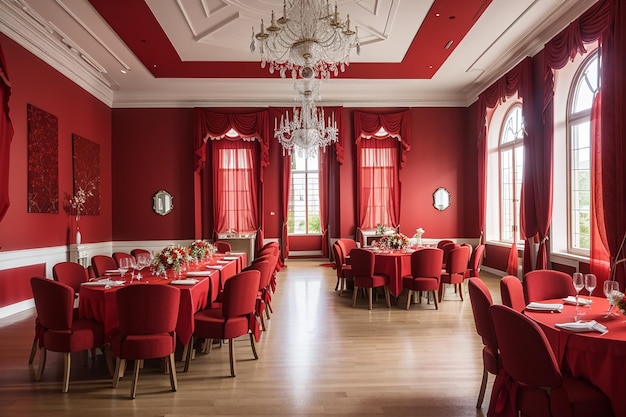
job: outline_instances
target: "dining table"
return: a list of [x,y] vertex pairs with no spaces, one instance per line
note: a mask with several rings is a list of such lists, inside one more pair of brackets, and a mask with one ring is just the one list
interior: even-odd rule
[[384,250],[369,248],[374,254],[375,258],[374,273],[383,274],[389,276],[389,291],[395,298],[399,297],[403,290],[403,277],[411,274],[411,255],[414,251],[413,249],[399,250]]
[[616,313],[607,316],[608,306],[608,299],[592,296],[584,299],[590,299],[591,303],[588,307],[582,305],[578,307],[578,317],[582,324],[594,321],[606,327],[607,333],[593,330],[585,331],[573,331],[560,328],[556,325],[574,322],[577,315],[576,305],[562,303],[562,299],[544,300],[540,303],[550,304],[564,304],[562,308],[561,312],[539,311],[526,309],[523,313],[539,324],[543,330],[554,352],[560,367],[575,377],[586,379],[601,390],[610,400],[616,417],[626,417],[626,375],[623,370],[626,362],[626,316],[620,313]]

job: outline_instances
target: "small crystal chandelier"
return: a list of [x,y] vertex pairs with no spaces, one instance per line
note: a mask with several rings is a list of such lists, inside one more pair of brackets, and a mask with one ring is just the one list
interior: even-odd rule
[[266,28],[262,19],[260,32],[256,34],[252,29],[251,53],[258,47],[262,58],[261,65],[264,69],[269,62],[270,74],[278,70],[282,78],[286,77],[287,70],[291,71],[291,76],[295,79],[299,72],[299,68],[310,67],[324,79],[329,79],[331,75],[337,76],[339,71],[343,72],[350,61],[350,51],[353,47],[360,55],[360,46],[358,36],[358,29],[352,30],[349,14],[343,22],[336,3],[333,12],[328,0],[284,0],[282,17],[276,20],[272,10],[271,25]]
[[300,109],[293,107],[293,116],[291,120],[287,111],[281,118],[279,126],[275,119],[275,137],[283,147],[283,157],[287,152],[290,156],[294,148],[299,156],[307,158],[317,155],[319,147],[325,151],[327,146],[338,141],[338,131],[333,112],[326,123],[323,109],[317,109],[313,98],[318,94],[318,79],[311,78],[296,81],[295,86],[301,105]]

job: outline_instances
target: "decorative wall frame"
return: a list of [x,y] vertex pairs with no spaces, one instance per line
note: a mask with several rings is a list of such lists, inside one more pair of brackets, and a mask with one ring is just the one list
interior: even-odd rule
[[28,136],[27,140],[28,154],[28,213],[59,213],[59,179],[58,156],[58,118],[51,114],[28,103],[27,108],[27,116]]
[[74,196],[80,188],[86,192],[91,191],[92,195],[86,199],[81,215],[96,215],[100,214],[100,208],[101,194],[100,185],[101,181],[100,168],[100,145],[76,134],[72,134],[73,161],[73,188]]

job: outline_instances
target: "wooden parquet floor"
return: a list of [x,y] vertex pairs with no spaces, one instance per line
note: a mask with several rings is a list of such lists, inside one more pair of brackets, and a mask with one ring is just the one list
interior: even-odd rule
[[[117,389],[112,388],[103,356],[99,355],[86,366],[81,366],[79,354],[73,356],[69,394],[61,394],[62,354],[50,352],[42,381],[34,382],[39,354],[32,366],[27,363],[34,330],[34,309],[0,320],[0,416],[68,416],[85,417],[108,416],[312,416],[403,416],[458,417],[486,415],[493,376],[491,375],[482,411],[475,408],[482,371],[481,342],[475,331],[469,297],[465,289],[465,301],[461,302],[450,287],[438,311],[424,302],[404,310],[405,294],[397,307],[385,308],[382,296],[369,312],[365,298],[359,300],[356,308],[352,308],[349,294],[339,296],[334,290],[336,278],[334,269],[320,265],[320,260],[294,260],[278,275],[278,287],[272,302],[274,313],[257,347],[260,359],[253,360],[247,337],[236,340],[237,378],[229,377],[228,346],[214,348],[210,354],[197,354],[187,374],[182,372],[183,362],[178,362],[178,392],[170,392],[168,375],[160,371],[158,363],[147,363],[140,375],[136,400],[129,400],[130,374],[122,379]],[[498,277],[482,274],[497,303],[499,301]]]

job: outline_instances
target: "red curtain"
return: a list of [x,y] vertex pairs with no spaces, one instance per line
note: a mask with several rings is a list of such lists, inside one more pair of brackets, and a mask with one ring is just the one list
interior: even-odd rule
[[[264,209],[263,184],[263,171],[269,164],[269,137],[268,114],[267,110],[249,113],[221,113],[202,108],[195,108],[194,148],[195,152],[195,172],[203,172],[204,183],[213,185],[215,181],[212,170],[204,170],[207,156],[207,140],[211,139],[220,142],[220,138],[228,141],[226,134],[232,127],[240,136],[237,140],[250,144],[258,142],[255,153],[255,170],[258,181],[255,200],[256,206],[257,230],[259,235],[263,236],[263,213]],[[203,234],[206,236],[214,234],[216,229],[215,216],[210,214],[215,211],[211,192],[207,192],[207,187],[196,186],[195,189],[203,189],[202,204]],[[201,176],[197,175],[194,180],[198,182]],[[197,206],[195,210],[200,210]],[[209,227],[212,223],[213,227]]]
[[322,242],[322,253],[324,257],[329,257],[329,237],[328,233],[329,221],[329,206],[328,208],[329,200],[328,198],[329,194],[329,167],[331,159],[331,155],[327,152],[320,151],[318,154],[319,177],[318,178],[319,183],[320,213],[321,238]]
[[356,142],[358,146],[362,139],[368,139],[372,137],[382,128],[392,137],[396,138],[400,141],[401,147],[400,157],[401,165],[406,161],[406,154],[410,149],[410,115],[408,110],[402,112],[386,114],[370,113],[355,111],[354,116]]
[[598,288],[602,287],[603,277],[608,277],[608,267],[610,259],[616,256],[626,229],[626,223],[623,217],[626,193],[624,189],[626,174],[624,170],[624,152],[622,142],[625,135],[623,121],[625,117],[622,100],[626,93],[624,83],[624,55],[626,40],[623,25],[626,20],[624,6],[620,0],[601,0],[544,46],[545,59],[543,93],[543,141],[553,143],[554,124],[553,120],[554,70],[562,68],[578,54],[586,53],[585,44],[598,40],[600,44],[602,105],[598,99],[594,104],[592,122],[595,126],[592,138],[597,149],[593,149],[592,193],[597,197],[592,199],[591,221],[592,227],[591,270],[598,276]]
[[13,129],[11,120],[9,116],[9,100],[11,93],[11,85],[9,79],[5,59],[0,45],[0,102],[2,106],[2,110],[0,116],[0,222],[6,213],[10,204],[9,197],[9,175],[10,147],[13,135]]
[[211,145],[212,149],[213,186],[212,194],[214,198],[214,225],[215,233],[226,233],[230,228],[238,232],[252,232],[258,228],[258,202],[257,193],[258,163],[255,159],[256,151],[255,147],[256,143],[242,140],[213,140]]
[[288,258],[289,252],[288,225],[288,219],[289,203],[291,180],[291,155],[284,155],[282,162],[282,194],[281,198],[282,210],[282,217],[283,221],[282,226],[281,243],[282,241],[281,253],[283,260]]

